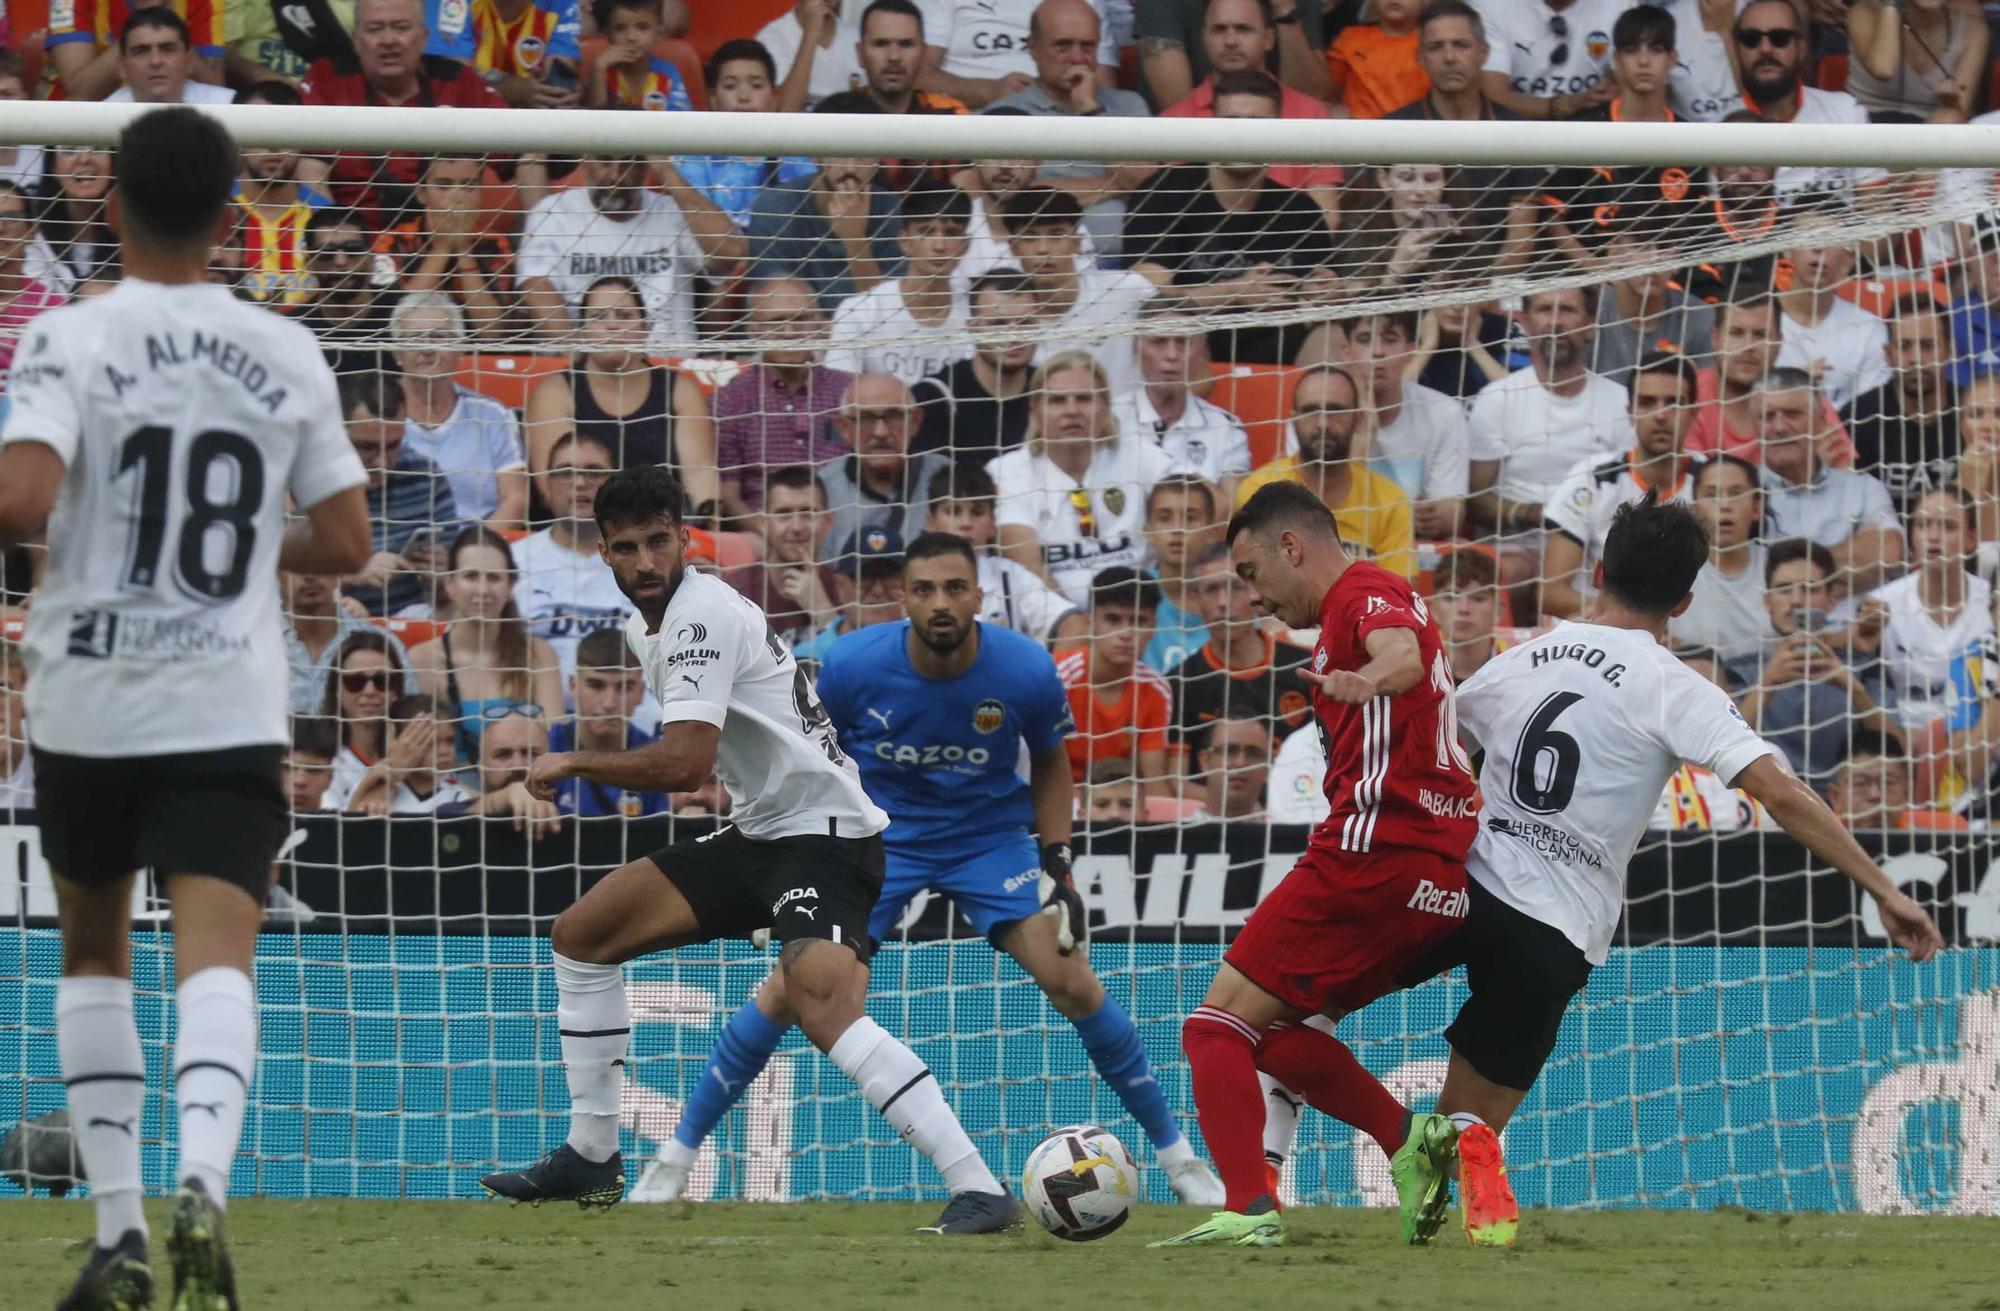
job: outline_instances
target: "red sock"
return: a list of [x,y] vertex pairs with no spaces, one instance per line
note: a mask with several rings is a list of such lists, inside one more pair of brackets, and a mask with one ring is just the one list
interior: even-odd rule
[[1225,1011],[1205,1006],[1195,1010],[1183,1024],[1183,1047],[1189,1061],[1198,1120],[1211,1157],[1226,1187],[1226,1209],[1239,1212],[1268,1192],[1262,1141],[1264,1119],[1263,1104],[1253,1053],[1258,1036],[1249,1024]]
[[1392,1154],[1403,1144],[1406,1109],[1358,1060],[1344,1042],[1318,1029],[1301,1024],[1278,1024],[1267,1031],[1255,1052],[1255,1066],[1307,1101],[1314,1108],[1361,1130],[1375,1139],[1386,1154]]

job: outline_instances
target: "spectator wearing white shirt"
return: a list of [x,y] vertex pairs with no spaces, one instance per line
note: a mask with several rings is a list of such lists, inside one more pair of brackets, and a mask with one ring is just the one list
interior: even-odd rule
[[190,29],[178,13],[163,4],[132,10],[118,37],[118,59],[123,85],[105,97],[107,103],[177,104],[228,104],[236,98],[233,90],[194,78],[200,61],[193,45]]
[[1888,338],[1885,321],[1837,294],[1852,273],[1855,255],[1846,244],[1804,244],[1786,251],[1793,270],[1790,287],[1776,296],[1781,313],[1778,365],[1802,369],[1815,377],[1820,392],[1836,410],[1845,411],[1855,397],[1888,382],[1892,376],[1886,357]]
[[1236,416],[1194,394],[1193,381],[1208,378],[1210,365],[1205,334],[1187,326],[1188,307],[1176,297],[1162,295],[1144,303],[1138,317],[1143,329],[1135,340],[1140,381],[1114,398],[1113,414],[1121,432],[1150,438],[1174,462],[1196,472],[1222,489],[1224,504],[1232,501],[1235,482],[1251,470],[1251,453],[1247,433]]
[[747,241],[732,219],[663,160],[650,164],[657,187],[648,185],[649,160],[638,156],[591,155],[583,162],[584,185],[563,190],[536,203],[526,218],[515,264],[516,283],[538,329],[550,340],[573,339],[585,291],[603,277],[614,274],[629,277],[639,286],[651,330],[650,343],[655,350],[685,349],[696,336],[693,281],[704,272],[725,273],[748,255]]
[[469,804],[474,797],[452,776],[457,760],[457,746],[451,726],[455,708],[427,695],[397,697],[389,706],[390,739],[384,757],[369,767],[348,797],[344,809],[349,815],[432,815],[445,806]]
[[[928,58],[917,84],[920,89],[953,97],[976,109],[1031,87],[1035,68],[1031,53],[1032,31],[1038,0],[918,0]],[[1096,77],[1101,87],[1115,86],[1119,56],[1105,32],[1101,0],[1091,0],[1099,18]]]
[[1673,0],[1665,7],[1675,21],[1677,62],[1668,79],[1672,109],[1682,119],[1695,122],[1718,122],[1743,104],[1732,50],[1737,0]]
[[454,504],[462,518],[482,521],[500,532],[524,527],[528,501],[526,464],[516,419],[506,405],[457,383],[467,325],[461,307],[442,292],[418,292],[403,296],[390,316],[390,336],[399,348],[397,358],[406,405],[405,445],[432,463],[450,484]]
[[971,543],[977,556],[977,580],[983,595],[978,618],[1025,634],[1048,645],[1087,637],[1089,623],[1083,611],[1031,569],[997,554],[996,486],[983,468],[960,465],[933,474],[928,492],[925,532],[949,532]]
[[1032,384],[1033,414],[1030,438],[1024,447],[994,459],[987,467],[997,490],[996,512],[1001,553],[1044,578],[1080,608],[1088,608],[1092,576],[1111,566],[1140,566],[1145,550],[1142,529],[1148,490],[1159,479],[1180,470],[1158,446],[1140,436],[1121,432],[1113,417],[1103,367],[1087,352],[1066,352],[1047,359]]
[[1972,501],[1955,487],[1928,491],[1916,501],[1909,520],[1912,572],[1875,590],[1864,603],[1864,612],[1853,633],[1857,646],[1877,645],[1894,698],[1895,714],[1905,729],[1921,729],[1943,717],[1955,731],[1976,722],[1987,679],[1973,675],[1982,659],[1993,659],[1995,632],[1991,585],[1966,568],[1975,545]]
[[549,468],[539,476],[543,499],[558,516],[546,528],[515,543],[513,557],[519,573],[515,591],[516,610],[533,632],[553,649],[560,663],[562,684],[567,688],[574,673],[576,646],[587,632],[623,624],[633,610],[600,552],[601,539],[594,516],[595,496],[617,465],[604,437],[587,433],[571,433],[559,439],[549,450]]
[[1073,195],[1057,189],[1039,186],[1021,189],[1002,203],[1001,214],[1007,228],[1009,249],[1033,289],[1044,333],[1040,345],[1044,357],[1079,349],[1091,352],[1104,367],[1113,395],[1122,394],[1140,381],[1131,336],[1103,330],[1133,321],[1144,303],[1159,293],[1152,282],[1138,273],[1080,266],[1082,209]]
[[1463,404],[1404,375],[1417,343],[1418,315],[1412,311],[1361,317],[1347,323],[1345,346],[1334,353],[1360,383],[1367,456],[1371,468],[1396,482],[1411,500],[1413,533],[1419,540],[1447,540],[1458,534],[1469,484],[1469,430]]
[[846,373],[888,373],[908,384],[941,371],[966,354],[965,331],[969,316],[967,289],[958,281],[957,270],[967,248],[970,202],[957,188],[920,188],[906,194],[900,204],[901,230],[897,240],[904,259],[903,274],[843,300],[834,314],[825,366]]
[[1607,102],[1615,93],[1610,64],[1611,32],[1617,18],[1629,5],[1623,0],[1486,0],[1479,7],[1484,18],[1489,48],[1483,72],[1484,91],[1490,100],[1527,119],[1562,119]]
[[1574,618],[1582,614],[1595,590],[1594,573],[1617,508],[1655,491],[1661,500],[1686,501],[1692,484],[1684,444],[1695,413],[1696,383],[1694,368],[1684,355],[1655,352],[1642,359],[1630,380],[1631,412],[1636,439],[1631,450],[1586,461],[1574,470],[1543,509],[1543,522],[1548,530],[1544,545],[1541,611],[1545,617]]
[[861,37],[859,26],[842,18],[840,0],[797,0],[792,9],[761,28],[756,36],[782,71],[777,108],[784,113],[808,110],[827,96],[859,89],[866,83],[858,53]]
[[1801,537],[1829,548],[1842,572],[1841,582],[1854,594],[1876,587],[1905,554],[1903,534],[1887,489],[1872,475],[1830,467],[1820,455],[1822,406],[1811,377],[1800,369],[1779,367],[1766,374],[1753,388],[1752,400],[1763,462],[1762,486],[1773,538]]
[[1466,518],[1479,529],[1517,539],[1503,556],[1503,576],[1510,585],[1524,581],[1540,566],[1542,510],[1561,481],[1583,460],[1627,449],[1634,440],[1625,389],[1588,371],[1585,363],[1596,320],[1598,287],[1531,292],[1526,298],[1524,318],[1530,346],[1530,366],[1489,385],[1473,400],[1469,422],[1469,495]]
[[1764,604],[1766,568],[1764,500],[1757,468],[1735,456],[1717,455],[1697,469],[1693,479],[1692,504],[1709,540],[1709,556],[1691,588],[1692,605],[1669,620],[1668,633],[1671,646],[1710,649],[1725,664],[1756,654],[1766,641],[1776,636]]
[[326,796],[333,780],[333,763],[340,750],[338,726],[332,721],[315,715],[295,715],[290,719],[290,739],[284,760],[283,781],[289,810],[295,815],[317,813],[327,809]]
[[[1765,119],[1783,123],[1858,125],[1869,122],[1867,112],[1852,96],[1807,85],[1803,73],[1809,54],[1809,29],[1790,0],[1753,0],[1739,11],[1733,33],[1736,42],[1740,79],[1746,102]],[[1879,167],[1804,166],[1788,165],[1778,168],[1773,184],[1780,199],[1812,192],[1851,195],[1855,188],[1887,179],[1887,171]]]

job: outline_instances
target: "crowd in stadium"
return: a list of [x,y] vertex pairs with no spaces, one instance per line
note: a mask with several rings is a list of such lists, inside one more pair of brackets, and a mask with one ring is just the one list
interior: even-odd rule
[[[1520,168],[712,157],[377,155],[250,148],[217,279],[311,327],[335,369],[347,431],[368,468],[376,554],[353,578],[286,577],[294,806],[366,814],[495,814],[549,832],[570,816],[726,811],[717,787],[667,798],[573,785],[552,805],[520,785],[534,752],[641,741],[643,690],[590,507],[616,468],[662,462],[686,485],[698,559],[759,604],[804,661],[855,628],[899,618],[901,544],[932,528],[961,533],[985,553],[986,616],[1052,645],[1079,724],[1069,750],[1087,818],[1312,821],[1326,805],[1300,668],[1309,644],[1256,614],[1220,540],[1231,509],[1272,479],[1302,481],[1331,507],[1352,549],[1426,585],[1461,681],[1522,629],[1585,613],[1610,511],[1649,488],[1694,502],[1715,548],[1674,640],[1858,827],[1985,824],[1995,727],[1993,577],[2000,520],[2000,211],[1856,244],[1841,225],[1930,185],[1941,199],[1984,195],[1985,175],[1803,167]],[[1988,102],[1988,20],[1971,0],[1690,0],[1629,8],[1619,0],[981,0],[596,0],[358,0],[354,5],[62,0],[39,15],[8,3],[0,98],[870,114],[1868,123],[1976,121]],[[116,279],[107,153],[0,147],[0,371],[36,314]],[[1551,283],[1511,299],[1296,322],[1283,311],[1374,296],[1442,293],[1521,273]],[[1755,806],[1690,767],[1661,800],[1662,828],[1755,825]],[[30,801],[15,649],[0,645],[0,806]],[[0,604],[32,603],[34,551],[5,561]],[[1731,260],[1784,225],[1784,250]]]

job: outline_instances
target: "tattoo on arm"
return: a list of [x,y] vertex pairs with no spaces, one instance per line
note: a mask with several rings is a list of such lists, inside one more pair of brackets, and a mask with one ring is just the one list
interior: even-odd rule
[[1179,39],[1167,37],[1142,37],[1137,43],[1142,61],[1164,53],[1177,52],[1184,52],[1186,46]]

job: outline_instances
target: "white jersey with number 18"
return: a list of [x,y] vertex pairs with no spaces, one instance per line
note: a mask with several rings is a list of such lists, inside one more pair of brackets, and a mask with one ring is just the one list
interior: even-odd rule
[[50,311],[26,327],[9,379],[10,410],[0,441],[45,443],[64,461],[65,471],[50,522],[48,576],[30,611],[26,636],[30,737],[43,750],[94,757],[144,756],[286,742],[288,675],[276,571],[289,497],[302,511],[366,479],[343,428],[333,376],[309,330],[211,285],[164,285],[128,278],[107,294]]
[[1500,901],[1563,932],[1595,965],[1604,963],[1624,899],[1625,870],[1670,778],[1683,762],[1698,765],[1731,782],[1755,760],[1779,752],[1750,729],[1726,693],[1691,670],[1646,632],[1573,621],[1500,653],[1457,689],[1460,734],[1470,749],[1483,752],[1481,825],[1467,858],[1468,874]]

